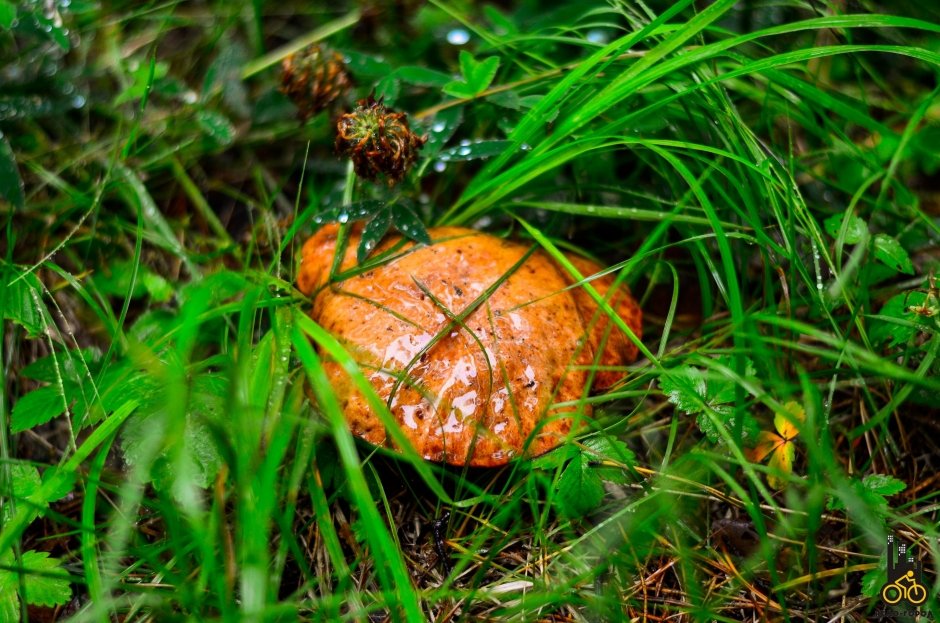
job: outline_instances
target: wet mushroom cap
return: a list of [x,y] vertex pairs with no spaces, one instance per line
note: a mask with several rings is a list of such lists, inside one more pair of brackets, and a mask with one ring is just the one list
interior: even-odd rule
[[[349,350],[417,452],[426,459],[458,465],[499,466],[516,457],[540,455],[562,443],[580,414],[591,415],[590,404],[573,404],[585,395],[592,366],[622,366],[636,359],[637,347],[598,307],[584,287],[568,288],[575,280],[548,255],[527,245],[468,229],[445,227],[431,229],[432,245],[417,245],[389,235],[372,256],[395,247],[389,260],[365,272],[327,284],[336,251],[338,225],[326,225],[304,244],[297,287],[313,299],[311,317],[339,339]],[[353,433],[378,446],[390,443],[386,428],[338,364],[326,358],[324,367]],[[608,297],[608,303],[637,337],[641,330],[641,311],[624,286]],[[355,268],[359,229],[353,229],[339,272]],[[623,377],[620,371],[606,370],[594,374],[593,390],[605,389]],[[585,278],[600,271],[601,267],[584,258],[568,256]],[[605,298],[614,278],[608,275],[589,282]]]

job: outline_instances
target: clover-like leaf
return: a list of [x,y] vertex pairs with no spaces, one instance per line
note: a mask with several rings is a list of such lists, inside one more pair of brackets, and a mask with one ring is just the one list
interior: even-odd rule
[[463,50],[460,54],[459,59],[462,75],[462,80],[455,80],[444,85],[443,90],[448,95],[461,98],[471,98],[486,90],[493,80],[500,65],[500,58],[493,56],[477,61],[470,52]]

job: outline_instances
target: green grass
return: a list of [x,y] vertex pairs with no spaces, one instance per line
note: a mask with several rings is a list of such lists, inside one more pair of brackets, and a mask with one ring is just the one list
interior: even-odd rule
[[[934,286],[940,236],[940,10],[919,2],[517,2],[508,4],[376,2],[12,3],[0,0],[0,207],[3,217],[0,286],[0,620],[571,620],[872,620],[880,609],[888,533],[915,545],[930,598],[920,607],[940,615],[938,513],[940,295]],[[550,454],[495,470],[460,469],[424,462],[412,448],[397,454],[371,447],[351,435],[322,365],[326,356],[338,362],[388,425],[393,418],[343,345],[306,315],[310,302],[294,288],[300,244],[324,219],[380,212],[404,232],[420,236],[420,225],[466,225],[529,242],[558,261],[641,350],[621,385],[577,401],[595,408],[585,432]],[[374,91],[429,137],[414,168],[396,188],[359,180],[334,152],[335,115]],[[280,59],[313,41],[342,52],[356,86],[344,108],[298,123],[293,105],[278,92]],[[574,249],[593,255],[635,293],[645,312],[641,341],[561,252]],[[790,473],[748,459],[749,447],[793,401],[803,410]],[[469,310],[447,310],[451,325],[460,328]]]

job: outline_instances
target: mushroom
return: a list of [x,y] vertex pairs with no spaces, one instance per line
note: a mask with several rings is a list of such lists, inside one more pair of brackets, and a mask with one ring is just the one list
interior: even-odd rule
[[[594,366],[593,391],[609,388],[624,376],[613,368],[632,362],[638,354],[635,344],[601,312],[589,294],[573,278],[548,255],[527,245],[469,229],[450,227],[431,228],[432,245],[404,242],[397,236],[388,236],[374,253],[389,252],[390,260],[331,284],[329,278],[334,261],[339,226],[327,224],[304,244],[297,287],[314,300],[310,316],[346,346],[417,452],[426,459],[458,465],[499,466],[516,457],[535,457],[562,443],[580,414],[591,415],[591,405],[582,401]],[[338,363],[326,359],[323,365],[353,433],[373,444],[391,444],[385,427]],[[641,310],[624,286],[607,299],[636,337],[641,335]],[[354,228],[338,274],[356,267],[355,252],[362,228]],[[580,256],[567,257],[584,277],[600,272],[601,266]],[[614,280],[608,275],[590,282],[605,297]]]

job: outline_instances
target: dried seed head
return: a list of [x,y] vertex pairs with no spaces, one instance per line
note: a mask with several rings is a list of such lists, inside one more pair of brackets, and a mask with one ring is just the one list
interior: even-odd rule
[[327,51],[317,45],[311,45],[285,58],[282,63],[281,91],[287,95],[297,107],[300,118],[306,120],[323,110],[328,108],[348,91],[352,83],[343,58],[339,53]]
[[394,112],[387,109],[381,99],[377,101],[370,96],[367,100],[359,100],[356,110],[341,116],[337,124],[336,150],[342,155],[352,159],[356,174],[361,178],[373,180],[385,176],[390,186],[399,182],[416,160],[418,152],[427,139],[411,132],[405,113]]

